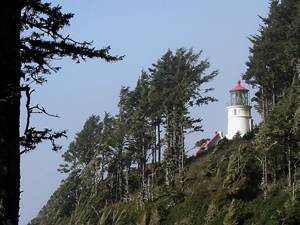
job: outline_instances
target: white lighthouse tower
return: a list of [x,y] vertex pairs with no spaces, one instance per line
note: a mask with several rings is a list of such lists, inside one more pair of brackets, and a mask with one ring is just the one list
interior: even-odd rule
[[251,107],[249,103],[249,90],[242,86],[240,80],[238,80],[237,85],[233,88],[230,91],[230,104],[227,108],[228,112],[228,128],[227,139],[231,139],[238,133],[242,136],[248,132],[252,130],[252,126]]

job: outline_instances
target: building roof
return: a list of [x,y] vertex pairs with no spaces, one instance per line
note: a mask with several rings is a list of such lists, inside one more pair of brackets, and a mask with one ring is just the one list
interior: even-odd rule
[[239,80],[238,79],[237,83],[238,84],[229,91],[248,91],[248,89],[247,89],[241,85],[241,81]]
[[221,137],[220,133],[216,131],[214,135],[211,139],[209,139],[205,142],[199,147],[196,148],[196,156],[200,155],[202,153],[207,150],[210,146],[215,144],[215,141],[217,141],[221,139]]

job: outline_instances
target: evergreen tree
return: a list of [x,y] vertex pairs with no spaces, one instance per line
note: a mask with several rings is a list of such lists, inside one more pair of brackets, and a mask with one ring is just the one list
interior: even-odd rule
[[291,188],[294,182],[298,182],[294,178],[300,159],[298,143],[299,141],[299,137],[297,132],[298,128],[298,114],[297,112],[300,105],[300,98],[299,100],[300,88],[298,82],[294,82],[292,86],[286,90],[285,94],[280,99],[277,105],[263,123],[260,129],[255,141],[258,152],[257,156],[262,165],[263,179],[263,186],[266,192],[267,185],[271,182],[275,183],[281,179],[285,179],[287,187]]
[[63,154],[64,161],[69,164],[61,165],[60,171],[65,172],[75,171],[79,172],[94,158],[97,151],[98,144],[101,137],[102,124],[101,124],[99,116],[91,115],[85,123],[83,129],[78,133],[77,133],[74,141],[70,143],[68,150]]
[[[114,117],[106,112],[102,122],[98,116],[93,115],[86,121],[82,130],[77,134],[75,139],[63,155],[66,164],[61,165],[60,171],[66,172],[80,180],[76,190],[83,193],[77,196],[77,201],[82,203],[75,210],[95,201],[102,205],[104,201],[112,203],[129,200],[132,193],[139,191],[138,206],[143,207],[145,202],[152,200],[155,186],[162,184],[164,177],[169,184],[182,184],[183,188],[185,153],[185,134],[191,131],[202,130],[200,119],[190,117],[190,107],[203,104],[207,104],[216,99],[205,95],[212,89],[199,87],[216,77],[217,71],[206,74],[206,70],[209,66],[209,62],[199,60],[200,54],[194,54],[192,50],[186,50],[182,48],[177,50],[175,55],[169,50],[150,71],[150,76],[146,71],[142,71],[135,88],[131,90],[127,87],[122,87],[120,92],[119,113]],[[94,199],[102,192],[100,201]],[[160,132],[164,133],[165,139],[160,137]],[[166,85],[158,88],[161,82]],[[165,155],[162,160],[158,154]],[[176,177],[181,178],[178,183]],[[70,221],[76,221],[75,217]]]
[[150,69],[151,73],[151,82],[152,90],[157,90],[157,93],[152,97],[150,94],[150,99],[155,98],[154,102],[160,102],[157,115],[161,118],[163,115],[165,127],[165,141],[166,147],[165,155],[166,159],[165,163],[166,171],[166,184],[174,183],[175,176],[174,172],[177,173],[182,174],[184,166],[185,154],[185,149],[184,136],[187,131],[201,131],[200,118],[191,118],[189,108],[195,106],[199,106],[203,104],[208,104],[216,99],[205,94],[212,90],[211,88],[203,88],[203,85],[211,80],[217,75],[217,70],[207,74],[206,71],[210,65],[208,61],[204,60],[200,60],[201,52],[196,54],[194,53],[192,49],[188,50],[180,47],[174,54],[169,50],[166,54],[162,56],[160,60]]
[[34,106],[30,105],[30,98],[32,93],[31,84],[42,84],[47,80],[45,76],[60,69],[52,64],[52,60],[66,56],[70,57],[77,62],[86,58],[101,58],[111,62],[121,58],[109,55],[109,48],[99,49],[99,50],[92,47],[90,42],[78,42],[70,38],[70,35],[62,35],[62,28],[68,26],[73,14],[67,13],[62,13],[60,6],[53,6],[49,3],[36,0],[14,1],[2,1],[0,4],[1,23],[0,21],[1,33],[0,69],[2,70],[0,94],[0,150],[0,181],[0,222],[3,224],[17,224],[18,220],[20,189],[20,158],[19,137],[20,101],[21,93],[25,93],[27,100],[26,104],[27,116],[26,124],[24,134],[21,138],[21,143],[24,148],[23,153],[35,148],[36,144],[44,140],[50,140],[53,145],[54,151],[60,148],[54,143],[55,139],[64,136],[66,132],[54,132],[50,129],[38,130],[34,127],[30,127],[30,117],[32,113],[44,113],[49,115],[44,108],[39,105]]
[[19,126],[20,104],[20,81],[21,77],[20,40],[20,29],[21,25],[20,16],[21,9],[20,5],[20,1],[14,0],[10,1],[1,1],[0,6],[0,40],[0,68],[1,72],[0,81],[0,181],[0,223],[5,225],[18,224],[19,210],[20,182],[20,163],[19,140]]
[[265,118],[277,103],[280,96],[286,88],[288,88],[292,83],[295,72],[295,67],[300,57],[299,44],[299,23],[300,7],[299,0],[283,0],[285,1],[272,0],[270,3],[270,11],[267,18],[262,18],[263,24],[260,28],[258,35],[255,35],[249,38],[252,43],[252,48],[251,46],[249,60],[247,63],[247,70],[243,77],[246,81],[258,89],[253,99],[256,103],[256,107],[259,113]]

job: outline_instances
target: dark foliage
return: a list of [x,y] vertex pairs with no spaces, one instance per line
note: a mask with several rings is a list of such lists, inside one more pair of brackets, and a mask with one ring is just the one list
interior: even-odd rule
[[[44,84],[47,80],[47,76],[53,72],[57,72],[60,68],[54,65],[53,62],[64,57],[69,57],[75,61],[79,62],[88,58],[98,58],[103,59],[109,62],[122,59],[122,57],[115,56],[111,56],[109,52],[109,47],[101,49],[97,49],[93,47],[91,42],[79,42],[72,39],[70,35],[65,35],[62,30],[69,25],[73,14],[67,13],[63,13],[60,6],[54,6],[48,2],[37,0],[14,1],[1,1],[0,6],[1,10],[0,27],[1,31],[0,62],[1,77],[0,84],[0,179],[0,224],[11,225],[17,225],[19,215],[20,179],[20,154],[27,152],[35,148],[37,144],[47,139],[52,145],[53,150],[59,150],[60,146],[55,141],[57,138],[66,137],[66,131],[53,131],[49,128],[40,129],[31,126],[30,121],[32,115],[38,113],[58,117],[47,112],[43,106],[39,105],[31,105],[31,96],[34,91],[33,86]],[[22,95],[26,98],[26,104],[27,117],[24,132],[20,135],[19,129],[20,123],[20,99]],[[22,148],[20,153],[20,144]]]

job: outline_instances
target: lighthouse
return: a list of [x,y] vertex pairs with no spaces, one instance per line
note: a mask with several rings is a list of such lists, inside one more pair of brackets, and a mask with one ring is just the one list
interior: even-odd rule
[[227,106],[228,116],[228,128],[227,139],[231,139],[238,133],[242,136],[248,132],[252,130],[252,126],[251,107],[249,103],[249,90],[242,86],[240,80],[238,80],[237,85],[230,90],[230,103],[228,107]]

